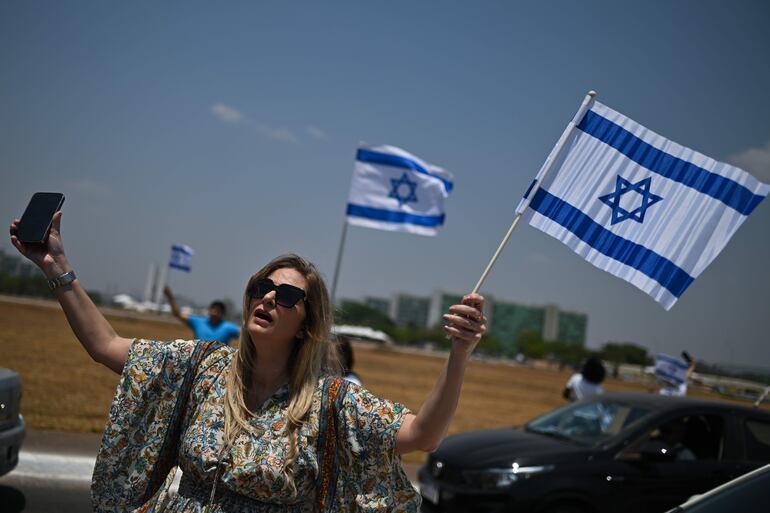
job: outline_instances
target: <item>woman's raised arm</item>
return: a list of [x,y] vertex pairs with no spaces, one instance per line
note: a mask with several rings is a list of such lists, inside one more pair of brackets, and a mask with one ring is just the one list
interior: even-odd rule
[[[79,279],[69,284],[57,287],[54,293],[61,306],[74,333],[93,360],[106,366],[117,373],[121,372],[128,355],[131,339],[118,336],[112,327],[95,305],[81,285]],[[16,236],[19,220],[14,220],[10,227],[11,242],[21,254],[38,266],[49,281],[73,270],[65,256],[60,227],[62,212],[58,211],[54,216],[48,239],[44,245],[34,245],[21,243]]]
[[434,451],[446,435],[450,423],[454,416],[459,399],[465,371],[470,355],[487,329],[485,316],[483,314],[484,298],[477,294],[471,294],[463,297],[461,304],[453,305],[443,317],[446,333],[452,340],[452,348],[445,368],[417,414],[406,415],[398,432],[396,442],[396,453],[402,454],[418,450],[430,452]]

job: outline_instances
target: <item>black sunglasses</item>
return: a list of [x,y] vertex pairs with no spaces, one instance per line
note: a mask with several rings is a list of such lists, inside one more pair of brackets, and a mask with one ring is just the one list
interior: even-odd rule
[[249,296],[256,299],[262,299],[265,295],[274,290],[276,291],[275,298],[276,304],[288,308],[294,307],[300,300],[304,300],[306,296],[305,291],[292,285],[287,284],[283,284],[276,286],[272,280],[268,278],[260,278],[250,287]]

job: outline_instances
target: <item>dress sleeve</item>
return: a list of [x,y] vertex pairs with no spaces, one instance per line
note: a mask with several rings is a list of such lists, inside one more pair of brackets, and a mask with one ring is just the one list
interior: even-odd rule
[[94,511],[131,511],[139,505],[150,481],[153,468],[159,457],[161,449],[190,359],[196,345],[194,341],[179,340],[167,342],[137,339],[132,343],[110,411],[94,469],[91,492]]
[[339,474],[337,478],[336,511],[347,512],[402,512],[417,513],[420,505],[420,496],[411,484],[402,467],[400,458],[395,451],[397,433],[405,416],[410,412],[404,405],[379,398],[362,387],[351,383],[347,387],[338,418],[339,424]]

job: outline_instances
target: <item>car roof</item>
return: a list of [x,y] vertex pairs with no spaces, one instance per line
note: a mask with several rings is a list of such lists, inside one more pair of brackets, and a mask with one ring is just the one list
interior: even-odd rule
[[651,393],[609,393],[601,396],[595,396],[590,400],[597,400],[610,399],[636,406],[652,409],[658,412],[674,411],[686,408],[706,408],[714,410],[720,410],[739,411],[745,414],[757,415],[770,419],[770,411],[728,402],[691,397],[683,397],[667,396]]

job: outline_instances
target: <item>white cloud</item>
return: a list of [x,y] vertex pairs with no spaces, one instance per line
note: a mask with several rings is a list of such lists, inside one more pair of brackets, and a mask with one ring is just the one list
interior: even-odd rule
[[215,117],[226,123],[237,123],[244,120],[245,116],[238,110],[223,103],[217,103],[211,106],[211,111]]
[[763,182],[770,183],[770,141],[763,147],[751,148],[731,156],[728,160],[735,165],[747,171]]
[[261,123],[254,123],[254,127],[259,134],[272,139],[284,142],[295,143],[299,142],[298,138],[290,129],[283,127],[274,127]]
[[308,125],[306,128],[307,133],[312,137],[319,140],[324,140],[328,139],[328,138],[325,132],[319,128],[313,125]]
[[[278,127],[253,120],[240,111],[226,104],[220,102],[212,105],[211,110],[213,115],[223,122],[232,124],[239,123],[243,123],[253,127],[258,134],[265,137],[282,142],[295,143],[299,143],[299,137],[287,127]],[[317,133],[324,134],[319,129]]]

